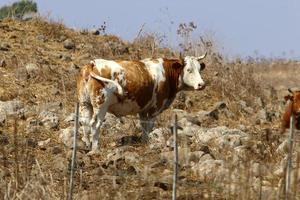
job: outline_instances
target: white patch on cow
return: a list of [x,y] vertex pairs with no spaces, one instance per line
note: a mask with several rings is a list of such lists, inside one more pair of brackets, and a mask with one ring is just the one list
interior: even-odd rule
[[145,59],[140,62],[142,62],[144,63],[148,71],[151,75],[154,81],[154,87],[151,101],[149,101],[145,107],[146,108],[153,106],[157,107],[156,106],[157,102],[157,97],[156,92],[158,87],[161,82],[165,82],[166,81],[164,68],[163,65],[163,60],[164,59],[160,58],[155,60],[159,62],[154,62],[153,59]]
[[160,58],[155,60],[159,62],[153,62],[153,60],[151,59],[145,59],[140,62],[143,62],[148,70],[152,76],[152,77],[157,83],[157,84],[162,81],[164,81],[166,80],[165,75],[165,73],[163,65],[163,60],[164,59]]
[[[108,67],[111,71],[111,80],[113,80],[117,82],[122,86],[124,87],[126,84],[126,79],[125,75],[124,68],[116,62],[111,60],[99,59],[95,59],[95,60],[91,62],[94,63],[96,67],[99,72],[106,67]],[[114,74],[118,75],[115,78]]]
[[186,56],[184,60],[185,62],[184,70],[183,75],[183,81],[186,85],[194,88],[195,89],[201,89],[205,84],[200,74],[200,64],[196,57],[190,56]]
[[92,149],[90,153],[94,153],[98,151],[99,133],[100,135],[99,130],[103,122],[106,112],[107,112],[110,105],[113,104],[117,103],[117,98],[115,97],[115,93],[118,89],[118,87],[113,83],[108,83],[100,92],[100,96],[95,97],[98,98],[95,100],[99,100],[104,97],[104,102],[100,106],[98,101],[97,103],[99,104],[93,105],[94,109],[94,111],[92,119],[90,122],[91,130],[91,136],[90,141],[92,141]]

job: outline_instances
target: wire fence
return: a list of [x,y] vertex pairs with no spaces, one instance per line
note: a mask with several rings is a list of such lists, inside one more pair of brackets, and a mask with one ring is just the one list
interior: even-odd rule
[[[292,184],[291,179],[291,174],[293,170],[293,156],[294,146],[296,142],[300,142],[295,138],[294,130],[295,118],[293,114],[290,119],[290,128],[288,138],[288,151],[285,169],[284,168],[285,174],[282,185],[283,190],[278,189],[278,199],[282,199],[282,195],[284,195],[284,199],[288,200],[289,199],[296,199],[297,191],[297,185],[298,173],[294,174],[294,180]],[[172,196],[172,200],[176,200],[177,196],[177,192],[178,170],[178,159],[179,161],[178,152],[178,142],[177,138],[178,122],[178,118],[175,113],[172,122],[171,128],[173,135],[173,149],[174,153],[173,168],[173,177]],[[76,139],[77,141],[78,128],[79,110],[79,106],[77,102],[75,113],[76,113],[73,144],[73,148],[71,164],[71,171],[70,176],[69,187],[68,200],[73,199],[73,191],[74,183],[73,178],[75,170],[76,156],[77,144]],[[133,120],[135,119],[140,120],[141,123],[148,123],[153,125],[153,119],[149,120],[142,120],[136,117],[130,117],[129,119]],[[298,165],[295,167],[296,171],[299,169],[300,152],[295,156],[297,156],[295,165]],[[261,186],[258,194],[259,198],[257,199],[262,199],[262,179],[261,182]],[[262,175],[261,169],[259,169],[260,176]]]

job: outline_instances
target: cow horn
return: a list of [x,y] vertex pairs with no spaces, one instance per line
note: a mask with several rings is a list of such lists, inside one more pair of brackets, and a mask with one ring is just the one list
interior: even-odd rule
[[198,57],[198,60],[201,60],[205,58],[207,54],[207,52],[204,53],[206,54],[201,55],[203,56]]
[[288,87],[288,91],[293,94],[293,91],[289,88]]
[[183,59],[183,56],[181,51],[179,57],[181,59]]

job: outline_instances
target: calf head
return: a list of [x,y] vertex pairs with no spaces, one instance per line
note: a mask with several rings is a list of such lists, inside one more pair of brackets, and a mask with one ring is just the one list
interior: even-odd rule
[[286,101],[290,100],[292,104],[291,111],[294,115],[299,116],[300,114],[300,91],[293,91],[289,89],[290,94],[284,97]]
[[196,90],[199,90],[204,89],[205,85],[205,83],[201,77],[201,76],[200,72],[205,68],[205,64],[204,63],[200,63],[200,61],[206,57],[206,52],[205,54],[199,57],[190,56],[186,56],[184,59],[184,63],[185,63],[183,70],[183,83],[187,86],[192,87]]

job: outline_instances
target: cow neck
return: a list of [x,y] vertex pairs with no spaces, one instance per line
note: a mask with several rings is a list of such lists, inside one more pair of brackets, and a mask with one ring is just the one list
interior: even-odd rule
[[166,79],[166,81],[169,87],[169,97],[170,99],[175,98],[175,97],[177,93],[180,89],[180,84],[181,84],[179,80],[183,73],[183,69],[184,67],[183,62],[184,64],[183,60],[173,59],[164,59],[163,65],[165,73]]

